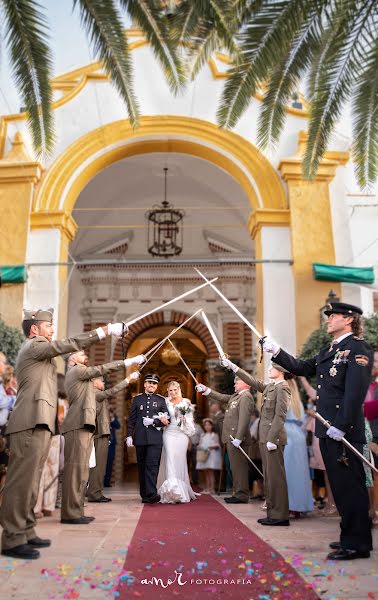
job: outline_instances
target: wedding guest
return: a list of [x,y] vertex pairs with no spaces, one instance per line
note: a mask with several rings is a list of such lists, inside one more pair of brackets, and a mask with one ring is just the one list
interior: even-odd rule
[[197,450],[203,430],[200,424],[195,421],[195,413],[194,415],[194,426],[195,430],[194,434],[190,438],[190,443],[188,451],[188,456],[189,464],[191,472],[191,483],[198,486],[199,480],[199,475],[197,469]]
[[314,503],[311,488],[311,483],[308,465],[308,458],[306,440],[305,434],[302,428],[304,421],[304,409],[300,397],[297,385],[294,379],[288,374],[284,374],[291,391],[291,397],[289,403],[285,426],[287,437],[287,443],[284,454],[284,460],[288,490],[289,502],[289,510],[297,518],[303,513],[312,512],[314,508]]
[[208,451],[208,455],[206,461],[197,463],[197,470],[203,470],[205,474],[205,486],[204,493],[213,494],[215,493],[214,484],[215,480],[214,475],[214,471],[219,471],[221,468],[221,464],[222,458],[221,454],[219,436],[214,430],[214,425],[212,419],[206,417],[203,421],[203,425],[204,431],[201,435],[199,446],[201,448]]

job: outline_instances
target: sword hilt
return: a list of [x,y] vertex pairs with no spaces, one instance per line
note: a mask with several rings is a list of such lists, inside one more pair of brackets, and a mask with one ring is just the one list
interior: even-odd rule
[[258,343],[259,343],[261,351],[260,354],[260,365],[263,359],[263,355],[264,353],[263,346],[264,340],[265,340],[267,336],[264,336],[260,338]]

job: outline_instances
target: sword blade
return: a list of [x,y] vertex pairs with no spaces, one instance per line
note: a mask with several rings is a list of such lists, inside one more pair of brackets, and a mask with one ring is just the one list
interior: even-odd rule
[[[341,442],[347,447],[363,462],[373,470],[378,474],[378,470],[373,463],[372,463],[352,445],[349,441],[344,438],[342,438]],[[314,413],[315,416],[325,427],[330,428],[331,426],[330,422],[325,419],[317,412]]]
[[141,366],[140,371],[149,361],[154,355],[164,344],[164,343],[180,329],[186,325],[192,318],[202,311],[202,308],[200,308],[191,315],[185,320],[179,326],[174,329],[162,340],[161,340],[146,353],[144,355],[147,357],[149,357],[145,363]]
[[150,315],[158,311],[163,309],[169,305],[197,291],[217,280],[219,278],[215,278],[210,281],[191,289],[159,306],[137,317],[126,322],[125,325],[129,327],[137,322]]
[[201,314],[203,319],[207,327],[217,349],[219,353],[220,358],[226,357],[225,356],[225,354],[219,341],[213,329],[211,324],[208,319],[204,311],[202,309]]
[[198,382],[192,372],[183,358],[181,354],[178,350],[174,345],[171,340],[172,339],[168,339],[168,341],[177,355],[180,359],[186,368],[188,372],[194,381],[197,386]]
[[[253,466],[264,479],[264,475],[263,474],[253,461],[244,450],[240,445],[238,448],[247,459]],[[230,436],[231,440],[233,440],[235,439],[231,434]]]
[[214,285],[213,285],[212,281],[207,279],[205,275],[203,275],[199,269],[195,268],[195,270],[210,286],[223,300],[239,317],[251,330],[259,339],[263,337],[254,326],[253,324],[249,322],[246,318],[222,292]]

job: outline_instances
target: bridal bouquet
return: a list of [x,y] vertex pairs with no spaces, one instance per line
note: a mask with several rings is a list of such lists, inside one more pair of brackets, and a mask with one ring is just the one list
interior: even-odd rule
[[193,417],[194,409],[192,405],[188,399],[184,399],[175,406],[175,417],[177,420],[177,424],[183,432],[190,436],[194,434],[194,426]]

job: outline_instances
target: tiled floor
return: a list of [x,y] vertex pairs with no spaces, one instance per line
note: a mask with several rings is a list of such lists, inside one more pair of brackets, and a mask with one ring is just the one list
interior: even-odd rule
[[[114,488],[105,491],[114,499],[110,504],[89,504],[86,508],[86,513],[97,518],[92,524],[80,526],[61,525],[59,510],[51,517],[38,521],[38,535],[52,539],[52,546],[41,551],[42,556],[39,560],[27,562],[0,557],[0,600],[51,600],[70,599],[93,600],[117,597],[116,587],[120,577],[127,582],[128,576],[122,569],[130,540],[143,507],[136,490]],[[260,502],[251,502],[247,505],[225,505],[221,496],[219,501],[238,518],[290,561],[305,579],[313,584],[322,598],[337,600],[378,599],[378,551],[373,552],[370,559],[339,563],[333,563],[325,560],[329,542],[338,538],[338,519],[333,517],[312,516],[293,521],[289,528],[270,528],[259,525],[256,521],[263,514]],[[374,531],[375,544],[378,549],[378,529]],[[134,595],[130,587],[130,599]]]

